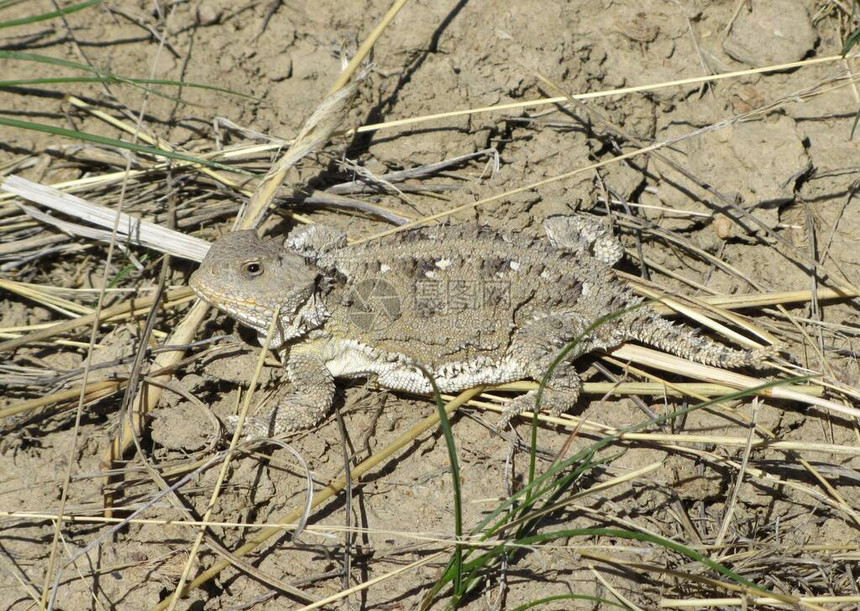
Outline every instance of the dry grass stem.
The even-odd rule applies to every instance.
[[[156,249],[162,252],[196,261],[201,261],[210,247],[207,241],[136,218],[121,212],[117,239],[124,243],[130,243]],[[17,176],[9,176],[0,185],[0,189],[51,208],[61,213],[76,217],[102,227],[112,227],[117,212],[106,207],[93,204],[73,195],[29,181]],[[64,227],[71,230],[71,226],[67,223]]]
[[[203,523],[190,549],[186,563],[174,593],[170,598],[169,611],[173,611],[181,598],[189,575],[196,562],[197,556],[205,534],[208,527],[207,524],[217,503],[229,466],[242,433],[243,426],[246,419],[253,395],[261,374],[266,356],[273,337],[278,319],[279,309],[275,309],[265,341],[262,346],[256,365],[249,384],[249,390],[245,395],[228,451],[222,463],[202,520]]]
[[[58,323],[50,324],[21,337],[0,342],[0,353],[11,351],[26,344],[43,341],[55,336],[72,331],[79,328],[91,325],[96,319],[95,313],[91,313]],[[139,316],[148,313],[153,306],[155,301],[154,297],[143,297],[138,299],[133,299],[102,309],[99,318],[99,323],[106,322],[112,322],[129,317]],[[194,298],[193,292],[187,286],[165,291],[162,307],[169,308],[184,304]]]
[[[289,172],[300,160],[324,146],[342,123],[356,93],[361,79],[361,74],[357,79],[343,85],[325,98],[301,127],[297,136],[288,149],[266,174],[250,199],[246,213],[239,222],[239,227],[245,229],[255,228],[260,224],[268,208]]]
[[[713,383],[724,384],[739,389],[748,389],[763,385],[763,381],[749,376],[696,363],[640,346],[625,344],[611,352],[618,359],[631,361]],[[795,392],[778,386],[775,386],[761,390],[763,396],[797,401],[854,418],[860,417],[860,409],[855,408],[828,400]]]
[[[751,75],[782,71],[825,63],[835,63],[843,60],[841,54],[819,58],[815,58],[782,64],[705,76],[681,79],[651,84],[565,96],[558,96],[546,98],[539,98],[521,102],[514,102],[482,107],[452,111],[417,117],[366,125],[356,129],[357,133],[411,126],[419,123],[442,120],[476,114],[507,111],[538,107],[546,105],[556,105],[568,102],[570,98],[580,101],[611,96],[621,96],[673,87],[682,87],[690,85],[714,82],[727,79],[736,79]]]
[[[781,607],[799,604],[807,608],[814,608],[826,611],[832,607],[824,607],[820,605],[836,605],[840,606],[860,603],[860,596],[833,596],[799,597],[796,603],[789,603],[773,597],[752,596],[748,597],[695,599],[696,598],[680,600],[662,599],[659,603],[659,608],[708,608],[728,606],[735,606],[746,608],[750,605],[761,605]]]

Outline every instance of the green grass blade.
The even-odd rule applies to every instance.
[[[841,54],[844,58],[849,53],[853,46],[860,42],[860,26],[847,36],[842,49]],[[855,8],[857,5],[855,1]]]
[[[21,61],[29,61],[51,65],[88,72],[94,75],[91,82],[101,82],[109,84],[118,84],[125,83],[130,84],[159,97],[166,98],[172,101],[182,103],[183,100],[137,84],[131,79],[126,79],[108,74],[102,74],[92,66],[75,62],[31,53],[10,51],[0,51],[0,59],[11,59]],[[12,87],[26,82],[7,81]],[[78,77],[79,82],[87,82],[87,77]],[[61,77],[56,77],[58,82],[63,82]],[[43,79],[50,82],[50,79]],[[72,80],[68,82],[76,82]]]
[[[0,59],[6,59],[42,63],[90,73],[96,76],[89,79],[82,77],[77,80],[63,80],[67,78],[72,79],[74,77],[57,77],[45,79],[19,80],[2,81],[2,86],[16,86],[32,84],[42,84],[76,82],[100,82],[112,84],[126,83],[138,86],[143,85],[161,85],[205,89],[251,99],[260,99],[252,95],[221,87],[202,83],[178,81],[165,79],[131,78],[101,72],[92,66],[76,62],[33,53],[13,51],[0,50]],[[144,88],[146,90],[163,97],[170,97],[155,90]]]
[[[115,288],[128,276],[137,268],[133,263],[129,262],[123,266],[109,282],[108,284],[108,288]],[[149,258],[149,253],[145,253],[138,259],[141,264],[145,263]]]
[[[102,0],[88,0],[79,4],[68,7],[52,12],[1,22],[0,23],[0,29],[25,25],[38,22],[50,20],[58,17],[80,11],[99,4]]]
[[[585,528],[583,529],[565,529],[524,538],[513,542],[519,546],[531,546],[565,538],[599,536],[635,540],[655,544],[678,553],[692,560],[705,565],[721,575],[762,595],[769,596],[779,596],[774,593],[748,580],[720,563],[715,561],[692,549],[668,539],[647,533],[609,528]]]
[[[434,378],[427,369],[420,365],[416,365],[422,372],[431,384],[435,403],[440,419],[440,424],[447,447],[453,482],[455,533],[457,540],[452,561],[452,568],[455,593],[460,591],[461,583],[463,550],[462,541],[462,497],[460,485],[460,474],[455,443],[450,421],[445,410],[445,405]],[[456,595],[452,598],[451,605],[456,607],[458,599]]]
[[[595,453],[586,456],[574,469],[557,479],[552,480],[534,495],[535,501],[541,500],[541,504],[537,506],[533,503],[534,508],[531,512],[521,511],[522,517],[516,518],[522,522],[516,532],[515,538],[525,537],[537,532],[544,520],[549,514],[565,505],[568,501],[562,501],[562,497],[581,476],[599,466],[608,465],[624,455],[627,450],[621,450],[603,458],[595,459]],[[499,530],[508,529],[513,523],[501,524]]]
[[[93,83],[147,85],[157,85],[210,90],[250,99],[259,99],[258,97],[229,89],[207,84],[163,79],[133,78],[119,77],[111,75],[104,76],[84,77],[56,77],[36,79],[23,79],[0,81],[0,88],[33,85],[44,85],[74,83]]]
[[[108,73],[102,73],[90,65],[33,53],[0,50],[0,59],[6,59],[42,63],[91,73],[95,75],[91,80],[81,77],[78,82],[130,83],[128,84],[142,85],[149,84],[206,89],[252,99],[260,99],[255,96],[229,89],[202,83],[178,81],[165,79],[132,78],[115,75]],[[40,84],[36,78],[32,80],[2,81],[8,86],[31,84]],[[55,77],[51,79],[40,79],[46,83],[77,82],[73,80],[66,81],[62,79],[71,77]]]
[[[76,62],[33,53],[16,51],[0,50],[0,59],[11,59],[21,61],[29,61],[64,67],[93,73],[97,73],[96,69],[88,65]]]
[[[0,81],[0,88],[18,87],[22,86],[79,83],[91,83],[98,82],[111,84],[120,82],[113,77],[52,77],[50,78],[28,79],[20,79]]]
[[[0,125],[16,128],[47,133],[62,137],[85,141],[112,147],[121,148],[158,157],[174,159],[237,173],[249,176],[254,176],[249,172],[227,165],[203,159],[187,154],[163,150],[148,146],[128,142],[120,140],[53,126],[0,117]]]
[[[722,396],[632,425],[602,438],[564,460],[554,464],[543,474],[536,475],[536,444],[537,416],[532,420],[532,437],[529,479],[525,486],[503,501],[472,530],[473,534],[480,534],[482,542],[499,535],[505,529],[515,524],[519,527],[513,539],[520,543],[537,542],[553,534],[534,534],[547,514],[560,508],[559,501],[566,490],[581,474],[602,461],[593,460],[597,452],[618,440],[622,435],[665,422],[707,406],[752,395],[771,387],[800,382],[812,376],[803,376],[787,380],[777,380]],[[480,548],[467,549],[464,558],[452,558],[443,573],[422,601],[422,608],[426,608],[446,585],[454,580],[455,564],[461,567],[464,576],[459,588],[454,585],[454,598],[459,599],[475,584],[483,567],[503,553],[508,553],[510,545],[504,543],[463,564],[463,559],[467,559]],[[543,390],[555,369],[584,337],[601,324],[625,315],[632,310],[646,306],[651,302],[642,302],[600,318],[587,328],[561,351],[542,378],[536,395],[534,413],[538,413]],[[742,584],[754,587],[751,583],[722,566],[686,547],[671,542],[665,546],[702,563]],[[539,510],[533,510],[537,500],[547,496]],[[556,477],[578,462],[572,473]],[[650,541],[662,544],[663,539],[655,537]],[[531,512],[535,514],[533,519],[527,519]],[[638,538],[640,533],[636,533],[629,538]]]
[[[4,10],[8,8],[17,4],[20,4],[28,0],[0,0],[0,10]]]
[[[844,57],[848,54],[852,47],[860,41],[860,28],[858,28],[847,37],[843,47],[841,55]]]
[[[466,563],[463,563],[462,571],[466,576],[459,590],[459,597],[465,595],[480,576],[479,571],[496,557],[485,553]],[[425,597],[424,602],[429,604],[447,583],[453,581],[454,559],[452,558],[446,567],[441,577]],[[487,539],[510,525],[510,516],[504,516],[501,520],[483,533],[483,539]],[[516,508],[512,515],[522,514],[528,510],[530,506],[540,498],[540,494],[535,494],[521,506]],[[580,464],[569,477],[569,485],[593,464],[607,461],[598,461],[594,463]],[[463,556],[467,560],[475,550],[467,549]],[[519,531],[515,537],[520,538],[527,536]],[[536,523],[538,520],[525,522],[523,524]],[[558,490],[559,495],[564,491]]]
[[[128,82],[143,85],[157,85],[208,90],[237,96],[249,99],[262,100],[260,97],[230,89],[204,83],[184,81],[179,81],[167,79],[133,78],[116,77],[122,82]]]

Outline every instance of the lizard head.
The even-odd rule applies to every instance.
[[[278,241],[260,238],[254,231],[237,231],[224,236],[213,244],[196,272],[192,274],[189,284],[198,296],[242,323],[254,329],[263,339],[267,335],[275,310],[280,308],[271,347],[276,348],[288,340],[304,333],[319,324],[320,307],[315,298],[315,291],[321,271],[302,257],[281,247]]]

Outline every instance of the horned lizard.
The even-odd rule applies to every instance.
[[[266,337],[275,310],[278,317],[270,347],[280,350],[294,390],[269,417],[248,422],[246,432],[254,437],[313,426],[329,411],[335,394],[335,379],[374,375],[382,387],[421,394],[433,389],[422,368],[432,376],[441,392],[454,392],[478,385],[542,378],[561,350],[601,317],[639,303],[629,288],[610,269],[624,254],[621,245],[594,219],[583,216],[556,216],[545,221],[546,239],[507,235],[482,226],[454,225],[410,229],[367,244],[347,245],[344,233],[317,224],[293,231],[283,245],[249,231],[231,233],[215,242],[189,282],[197,295]],[[580,355],[635,340],[701,363],[727,367],[761,367],[771,351],[768,347],[749,351],[729,348],[663,318],[645,304],[589,331],[555,370],[542,395],[542,405],[558,415],[576,403],[582,383],[572,364]],[[502,416],[502,426],[518,413],[534,407],[534,390],[512,400]]]

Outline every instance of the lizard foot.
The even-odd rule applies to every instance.
[[[265,414],[262,418],[250,416],[246,417],[242,431],[246,440],[266,438],[314,426],[325,416],[328,410],[328,406],[320,406],[316,404],[307,397],[301,395],[291,394],[280,401],[274,413]],[[227,418],[227,429],[230,434],[234,433],[238,424],[238,416],[232,415]]]
[[[539,407],[543,410],[548,408],[552,416],[558,416],[570,410],[577,401],[579,394],[579,388],[559,390],[545,388],[542,393]],[[497,429],[501,430],[505,428],[514,417],[527,411],[534,411],[538,390],[531,390],[512,399],[505,408],[497,425]]]

